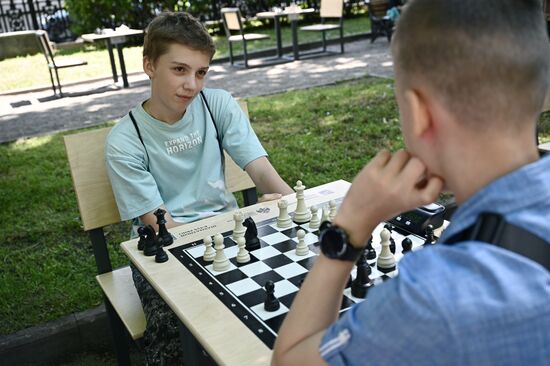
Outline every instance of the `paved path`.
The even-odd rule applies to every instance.
[[[106,81],[81,84],[64,88],[69,97],[51,100],[52,90],[14,95],[0,95],[0,143],[15,140],[19,138],[35,136],[100,124],[106,121],[118,119],[136,104],[148,98],[149,92],[149,81],[143,73],[130,76],[131,89],[122,89]],[[339,81],[357,78],[367,74],[377,76],[392,77],[393,73],[389,45],[385,39],[379,39],[372,44],[367,39],[346,44],[346,53],[297,61],[273,66],[248,69],[238,69],[226,64],[216,64],[211,67],[206,86],[214,88],[222,88],[228,90],[236,97],[246,97],[270,94],[334,83]],[[27,103],[18,107],[14,106]]]

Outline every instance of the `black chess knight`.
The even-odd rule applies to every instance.
[[[246,250],[250,251],[258,249],[261,247],[260,242],[258,238],[258,234],[256,225],[252,218],[248,216],[243,222],[243,224],[246,228],[245,234]]]

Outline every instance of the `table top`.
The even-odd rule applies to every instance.
[[[146,257],[137,248],[137,239],[122,243],[122,248],[131,260],[207,351],[219,365],[269,365],[272,351],[191,273],[167,249],[168,261],[160,264],[155,262],[154,257]],[[168,249],[194,241],[200,240],[207,236],[232,230],[234,226],[233,211],[177,227],[169,230],[177,239]],[[337,181],[305,190],[305,199],[308,206],[343,197],[351,184],[342,180]],[[250,216],[257,222],[278,216],[277,200],[249,206],[241,209],[245,217]],[[293,212],[296,207],[296,196],[292,194],[284,197],[288,203],[288,211]]]
[[[315,9],[311,8],[304,9],[300,8],[294,9],[288,7],[284,9],[286,10],[278,11],[269,11],[257,13],[255,16],[258,18],[272,18],[293,15],[297,15],[311,13],[315,12]]]
[[[89,42],[93,42],[99,40],[111,39],[113,38],[130,36],[143,34],[145,32],[139,29],[123,28],[118,28],[114,30],[110,29],[104,29],[101,34],[92,33],[86,34],[81,35],[83,40]]]

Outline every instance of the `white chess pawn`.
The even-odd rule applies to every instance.
[[[245,238],[240,236],[237,240],[237,244],[239,249],[236,259],[237,263],[246,263],[250,261],[250,256],[248,251],[246,250],[245,245]]]
[[[309,249],[305,242],[305,231],[301,229],[300,228],[297,232],[298,243],[296,247],[295,254],[299,256],[304,256],[308,254],[309,253]]]
[[[292,220],[288,213],[288,203],[286,200],[282,199],[278,201],[279,215],[277,219],[277,227],[282,228],[286,228],[291,226],[292,224]]]
[[[329,221],[329,209],[328,205],[326,205],[322,207],[322,212],[321,223],[327,221]]]
[[[320,226],[321,221],[320,220],[318,214],[317,216],[318,209],[316,206],[312,206],[310,209],[311,213],[311,219],[309,224],[309,228],[313,230],[318,229]]]
[[[244,236],[246,229],[243,224],[243,215],[241,211],[238,210],[234,212],[233,217],[235,224],[233,231],[232,239],[236,242],[238,242],[238,238],[241,237],[245,238],[244,237]]]
[[[214,260],[216,252],[212,246],[212,239],[210,236],[206,236],[203,241],[205,246],[205,251],[203,257],[204,261],[210,262]]]
[[[329,203],[329,210],[330,208],[329,215],[329,219],[331,222],[334,221],[335,218],[337,214],[337,206],[335,201],[334,200],[330,200]]]
[[[381,251],[378,257],[377,263],[377,267],[381,272],[386,273],[394,271],[396,268],[396,262],[395,258],[390,249],[390,231],[384,228],[380,233],[381,243]]]
[[[228,269],[230,265],[229,261],[225,255],[224,250],[225,247],[223,241],[223,236],[220,234],[216,234],[214,237],[214,247],[216,251],[215,258],[214,257],[213,267],[214,271],[220,272]]]
[[[297,204],[296,209],[294,213],[294,222],[299,224],[309,222],[311,217],[311,213],[307,208],[305,201],[304,191],[306,187],[302,183],[300,180],[298,180],[294,189],[296,192]]]

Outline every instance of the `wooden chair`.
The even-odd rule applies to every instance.
[[[392,21],[386,14],[386,13],[389,8],[389,0],[370,0],[368,3],[368,10],[369,18],[371,22],[371,43],[373,43],[378,36],[383,35],[387,37],[388,41],[391,41],[392,34],[394,25]]]
[[[78,205],[84,229],[90,236],[98,272],[96,279],[103,291],[106,310],[108,316],[113,337],[114,346],[119,365],[130,365],[128,349],[128,336],[134,341],[142,338],[146,323],[140,300],[133,283],[130,267],[124,267],[113,270],[107,247],[107,243],[103,227],[117,223],[121,221],[106,168],[104,157],[104,151],[105,139],[111,128],[103,128],[95,130],[65,136],[64,140]],[[229,155],[225,154],[225,168],[226,184],[231,192],[242,192],[245,205],[257,203],[257,196],[255,185],[246,172],[239,168]],[[246,104],[239,102],[244,111],[248,114]]]
[[[39,29],[36,33],[36,37],[42,52],[44,54],[47,63],[53,90],[55,96],[58,95],[56,91],[56,85],[53,77],[52,70],[54,71],[57,83],[57,88],[59,92],[59,97],[63,97],[59,76],[58,69],[87,65],[87,61],[76,59],[69,59],[65,58],[61,61],[55,61],[54,56],[54,50],[52,49],[52,45],[49,39],[47,32]]]
[[[308,26],[300,27],[300,31],[321,32],[322,34],[323,53],[327,52],[326,35],[326,31],[339,30],[340,48],[340,53],[344,53],[343,23],[343,18],[344,0],[321,0],[320,7],[321,24],[317,24]],[[330,19],[338,19],[338,24],[325,23]]]
[[[253,33],[244,33],[243,19],[239,8],[221,8],[222,20],[229,45],[229,56],[231,65],[235,65],[232,44],[238,42],[242,42],[243,48],[243,64],[245,68],[249,68],[247,46],[247,42],[269,39],[269,35]],[[237,32],[237,35],[232,33]]]

